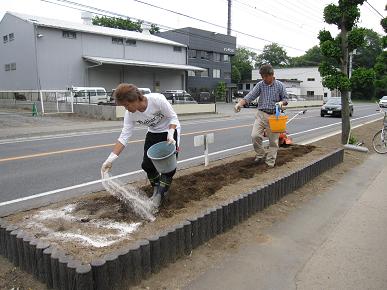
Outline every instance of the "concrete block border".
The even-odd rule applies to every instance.
[[[301,187],[314,178],[331,168],[343,162],[344,150],[339,149],[299,169],[258,187],[216,207],[211,208],[145,240],[141,240],[132,245],[110,253],[87,264],[83,264],[74,257],[67,254],[46,242],[32,237],[15,226],[7,223],[4,219],[0,219],[0,253],[16,266],[31,274],[49,288],[58,289],[97,290],[120,289],[125,287],[138,285],[144,279],[148,279],[152,273],[158,273],[162,268],[184,256],[190,255],[193,250],[218,235],[226,232],[244,221],[254,214],[277,202],[284,196]]]

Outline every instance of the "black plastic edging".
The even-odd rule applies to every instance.
[[[260,186],[249,192],[243,193],[232,200],[216,207],[207,209],[206,211],[145,240],[138,241],[133,245],[110,253],[99,259],[94,260],[89,264],[84,264],[42,240],[35,239],[13,225],[0,218],[0,254],[9,259],[14,265],[27,272],[33,274],[35,278],[44,283],[50,288],[65,290],[97,290],[118,289],[139,284],[141,280],[149,278],[152,273],[157,273],[164,267],[182,257],[190,255],[194,249],[207,242],[214,237],[226,232],[256,213],[278,202],[281,198],[298,189],[327,170],[343,162],[344,150],[338,149],[332,153],[328,154],[298,170],[289,173],[267,184]]]

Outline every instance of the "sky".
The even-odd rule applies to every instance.
[[[310,48],[318,44],[317,34],[323,27],[335,35],[339,32],[335,26],[324,23],[323,18],[323,8],[330,3],[337,3],[338,0],[232,0],[232,35],[237,37],[237,46],[247,48],[259,54],[265,45],[275,42],[282,46],[286,51],[288,55],[292,57],[302,55]],[[227,20],[227,0],[170,0],[166,1],[148,0],[72,0],[73,3],[77,3],[119,14],[132,18],[142,19],[157,24],[162,28],[176,29],[188,26],[226,34]],[[60,0],[0,0],[0,19],[2,19],[6,11],[10,11],[76,22],[81,22],[81,11],[72,8],[60,6],[59,4],[80,8],[80,6],[69,5]],[[380,24],[381,18],[387,16],[385,9],[386,0],[368,0],[369,4],[365,3],[360,7],[361,13],[359,26],[371,29],[382,35],[384,34]],[[151,6],[143,3],[147,3],[180,13],[174,13]],[[378,12],[373,10],[372,5]],[[91,9],[85,9],[91,11],[96,11]]]

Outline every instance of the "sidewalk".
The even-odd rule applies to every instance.
[[[387,156],[373,154],[360,166],[347,173],[334,188],[322,193],[265,232],[268,242],[260,243],[248,240],[236,253],[229,256],[191,282],[185,289],[387,289],[387,187]]]

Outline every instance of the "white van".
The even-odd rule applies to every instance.
[[[110,99],[107,94],[105,88],[101,87],[72,87],[71,89],[73,93],[74,101],[74,103],[84,103],[97,104],[108,103]]]

